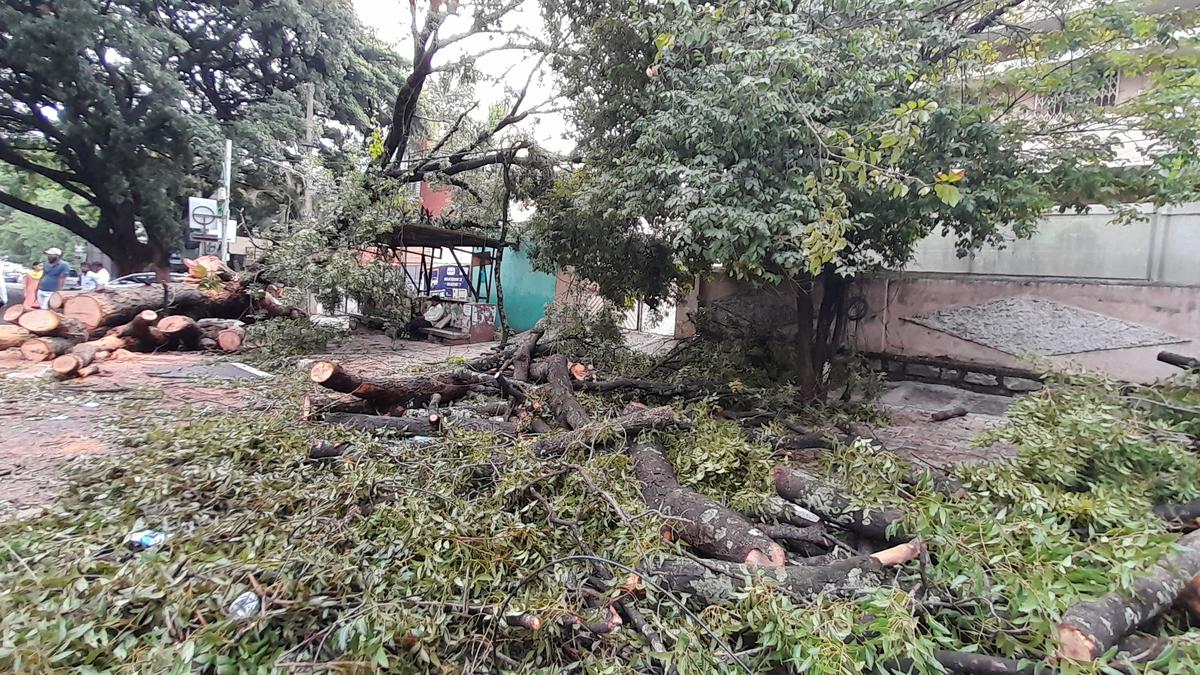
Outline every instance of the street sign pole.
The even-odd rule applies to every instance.
[[[218,243],[218,256],[224,262],[228,262],[229,258],[228,241],[228,233],[230,209],[232,142],[229,138],[225,142],[222,170],[222,184],[219,197],[221,221]]]

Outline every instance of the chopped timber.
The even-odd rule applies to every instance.
[[[513,379],[520,381],[529,381],[531,368],[537,343],[545,333],[546,325],[543,319],[523,336],[512,355],[513,369]]]
[[[632,448],[633,472],[640,484],[640,492],[648,507],[666,516],[669,527],[684,541],[701,554],[709,557],[753,565],[780,566],[786,564],[786,553],[781,546],[738,513],[720,503],[681,485],[678,481],[673,467],[665,456],[663,447],[656,443],[639,443]]]
[[[554,355],[541,360],[526,370],[526,379],[531,378],[536,381],[543,381],[547,384],[537,391],[544,394],[546,402],[558,422],[568,429],[574,430],[579,429],[591,423],[591,418],[575,397],[572,386],[572,380],[564,355]]]
[[[891,544],[899,544],[910,538],[898,527],[904,517],[896,510],[870,510],[855,506],[847,496],[845,489],[799,470],[778,466],[774,470],[774,485],[779,496],[812,511],[826,521],[871,539]],[[887,534],[894,524],[893,533]]]
[[[101,360],[114,351],[127,348],[133,343],[133,338],[110,335],[95,340],[74,345],[69,352],[59,356],[52,362],[51,367],[56,376],[62,379],[72,376],[78,371],[96,361]]]
[[[440,431],[440,425],[433,424],[423,418],[397,417],[390,417],[352,413],[324,413],[319,416],[322,422],[342,425],[365,431],[389,431],[408,436],[419,435],[434,435]]]
[[[223,288],[210,290],[186,283],[167,283],[107,289],[71,295],[65,299],[62,311],[66,317],[76,319],[89,328],[120,325],[129,322],[141,311],[169,309],[173,311],[209,317],[235,318],[247,314],[251,308],[250,296],[234,282]]]
[[[622,438],[634,438],[643,431],[656,429],[679,428],[686,428],[690,426],[687,422],[676,418],[670,406],[638,409],[611,419],[592,422],[575,430],[546,436],[535,444],[533,449],[535,456],[544,458],[560,456],[573,448],[598,446]]]
[[[60,311],[67,297],[75,292],[71,291],[59,291],[51,294],[51,295],[48,301],[48,308],[56,311]]]
[[[955,406],[933,412],[930,416],[930,420],[934,422],[939,422],[967,415],[968,413],[967,409],[962,406]]]
[[[1135,630],[1174,604],[1190,581],[1200,572],[1200,530],[1185,535],[1179,539],[1176,551],[1163,557],[1149,570],[1133,579],[1131,596],[1114,590],[1095,600],[1075,604],[1067,609],[1057,627],[1057,656],[1078,661],[1093,661]]]
[[[20,350],[24,358],[31,361],[38,362],[49,360],[67,352],[75,343],[73,339],[62,337],[46,336],[33,338],[21,343]]]
[[[45,309],[24,311],[17,319],[18,325],[34,334],[42,336],[52,336],[73,337],[77,340],[85,339],[89,331],[85,326],[78,322],[62,316],[51,310]]]
[[[4,309],[3,316],[4,321],[15,324],[20,315],[27,311],[25,306],[21,304],[15,304]]]
[[[393,404],[426,403],[434,393],[440,394],[442,402],[449,402],[465,397],[470,391],[471,379],[456,372],[401,378],[370,377],[347,371],[332,361],[319,361],[310,366],[309,377],[311,381],[334,391],[350,394],[382,405]]]
[[[222,351],[231,352],[238,351],[243,345],[245,338],[245,329],[238,326],[233,326],[219,331],[216,336],[216,341],[218,346]]]
[[[912,541],[869,555],[835,561],[825,565],[789,565],[778,567],[747,565],[715,560],[699,560],[667,555],[647,567],[646,572],[673,590],[687,594],[700,603],[707,605],[736,605],[742,598],[740,593],[754,583],[762,583],[775,587],[793,597],[802,599],[818,595],[844,597],[877,587],[883,580],[886,568],[896,566],[917,558],[925,549],[920,541]]]
[[[144,310],[135,315],[130,321],[113,329],[112,334],[117,336],[132,338],[141,347],[149,349],[162,345],[166,339],[162,332],[154,326],[159,320],[159,314],[153,310]]]
[[[1157,356],[1158,361],[1181,368],[1189,370],[1200,370],[1200,359],[1164,350],[1159,352]]]
[[[200,318],[196,320],[197,327],[206,332],[211,331],[215,333],[225,329],[236,328],[244,328],[245,322],[238,319],[220,318]]]
[[[168,342],[172,342],[190,349],[200,348],[200,341],[203,335],[196,323],[192,318],[182,315],[174,315],[163,318],[159,321],[156,327],[164,335]]]
[[[301,411],[301,419],[308,420],[326,413],[339,412],[343,413],[372,414],[376,412],[375,407],[369,401],[348,395],[327,395],[308,393],[303,396]]]
[[[33,338],[34,334],[27,330],[15,324],[8,324],[4,325],[0,325],[0,350],[7,349],[20,346],[24,342]]]

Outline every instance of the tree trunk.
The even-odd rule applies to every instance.
[[[78,344],[72,347],[70,352],[57,357],[50,366],[57,376],[68,377],[95,361],[102,360],[101,355],[107,355],[119,349],[126,349],[132,345],[135,340],[131,337],[122,337],[115,335],[110,335],[99,339]]]
[[[69,351],[76,342],[69,338],[48,336],[30,339],[21,344],[20,350],[24,358],[31,361],[38,362],[49,360]]]
[[[243,345],[245,338],[245,329],[240,327],[231,327],[218,332],[216,338],[217,345],[222,351],[231,352],[238,351]]]
[[[1189,370],[1200,370],[1200,359],[1179,354],[1164,350],[1159,352],[1157,356],[1157,360],[1177,367]]]
[[[534,356],[534,351],[538,342],[545,333],[545,323],[542,319],[530,331],[523,336],[512,356],[513,368],[512,379],[519,381],[529,381],[531,368]]]
[[[704,556],[753,565],[780,566],[786,564],[786,555],[783,548],[739,514],[726,506],[679,484],[672,465],[666,458],[662,446],[656,443],[639,443],[632,448],[633,472],[640,484],[640,492],[648,507],[667,517],[668,526],[682,539]]]
[[[339,424],[366,431],[387,430],[409,436],[418,435],[430,436],[440,433],[445,427],[482,432],[488,432],[516,436],[518,432],[516,424],[509,422],[497,422],[489,420],[474,419],[442,420],[436,423],[424,418],[400,417],[391,417],[363,414],[331,412],[320,415],[321,422]]]
[[[539,393],[544,394],[546,402],[560,424],[571,430],[581,429],[591,423],[591,418],[576,398],[573,392],[572,378],[568,369],[565,355],[556,355],[544,358],[524,371],[525,380],[543,381],[548,384],[538,389]],[[514,358],[514,368],[517,373],[518,359],[523,352],[520,348]],[[531,344],[525,354],[532,351]]]
[[[643,431],[676,427],[688,427],[687,423],[677,419],[669,405],[663,407],[638,409],[609,420],[603,420],[590,423],[576,430],[547,436],[536,443],[533,449],[535,456],[543,458],[558,457],[577,447],[593,448],[623,438],[634,438]]]
[[[621,378],[604,381],[574,381],[572,385],[574,389],[589,393],[604,393],[627,390],[641,392],[639,393],[661,399],[686,398],[699,398],[709,396],[724,396],[734,393],[732,389],[724,385],[700,383],[673,383],[651,380]]]
[[[1043,664],[970,652],[963,652],[947,650],[935,650],[934,659],[949,673],[956,675],[1049,675],[1057,671]],[[931,671],[923,666],[919,668],[914,660],[905,658],[886,664],[886,671],[898,675],[923,675]]]
[[[384,405],[426,403],[434,393],[440,394],[442,402],[449,402],[465,397],[470,391],[470,380],[457,373],[445,373],[405,378],[368,377],[347,371],[331,361],[319,361],[311,367],[309,376],[311,381],[334,391],[346,393]]]
[[[87,339],[89,331],[84,325],[77,321],[66,318],[48,309],[38,309],[22,313],[18,319],[18,325],[35,334],[42,336],[50,336],[71,337],[77,341]]]
[[[1153,568],[1134,578],[1131,597],[1119,592],[1111,592],[1093,601],[1079,603],[1068,608],[1057,628],[1058,647],[1057,655],[1079,661],[1091,661],[1096,659],[1141,625],[1149,621],[1173,604],[1187,585],[1200,571],[1200,529],[1179,538],[1177,550],[1161,558]]]
[[[34,334],[27,330],[17,325],[0,325],[0,350],[7,349],[20,346],[24,342],[33,338]]]
[[[909,542],[874,554],[837,561],[824,565],[789,565],[778,567],[739,564],[720,561],[700,561],[674,556],[664,556],[661,561],[648,567],[647,574],[665,583],[670,589],[687,594],[706,605],[735,605],[743,599],[741,593],[753,583],[763,583],[775,587],[796,599],[805,599],[820,594],[825,596],[846,597],[877,587],[883,579],[885,568],[902,564],[918,557],[925,548],[918,542]]]
[[[251,311],[250,297],[234,284],[228,284],[223,290],[203,290],[195,285],[184,283],[169,283],[114,289],[77,294],[66,298],[63,307],[63,315],[78,320],[90,328],[118,325],[128,322],[142,311],[166,309],[208,317],[237,318]]]
[[[797,291],[797,325],[796,350],[798,362],[797,380],[798,396],[801,401],[812,401],[820,397],[822,393],[817,364],[813,363],[813,346],[815,341],[812,287],[810,282],[808,285],[800,284]]]
[[[163,344],[166,339],[162,333],[155,325],[159,319],[157,312],[150,310],[144,310],[136,315],[127,323],[121,325],[112,330],[110,334],[120,337],[132,338],[136,345],[144,349],[152,349]]]
[[[188,316],[174,315],[163,318],[159,321],[156,327],[169,342],[188,349],[198,349],[203,335],[195,321]]]
[[[868,538],[895,545],[906,541],[910,538],[898,527],[904,518],[900,512],[892,510],[868,510],[856,507],[846,495],[845,489],[798,470],[777,466],[773,472],[776,491],[781,497],[810,510],[829,522]],[[888,530],[894,525],[893,534],[888,534]]]

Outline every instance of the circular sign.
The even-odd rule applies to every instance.
[[[192,221],[198,225],[205,228],[216,223],[218,219],[218,215],[211,207],[203,205],[199,205],[192,209],[191,217]]]

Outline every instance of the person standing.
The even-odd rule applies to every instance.
[[[50,296],[63,288],[71,268],[61,257],[63,252],[59,249],[53,247],[46,250],[47,262],[44,266],[41,280],[39,284],[37,293],[38,305],[42,308],[48,308]]]
[[[101,290],[105,288],[110,280],[110,273],[106,270],[101,262],[97,261],[90,264],[90,269],[85,273],[81,279],[81,290],[88,291]]]
[[[34,262],[29,270],[24,276],[23,284],[24,288],[24,293],[23,304],[26,309],[33,309],[38,308],[37,295],[38,289],[43,273],[43,266],[41,262]]]

